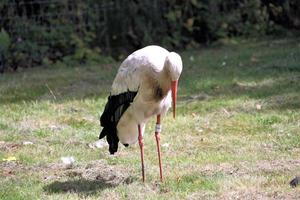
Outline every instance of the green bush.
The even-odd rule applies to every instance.
[[[0,36],[0,52],[3,54],[7,54],[9,47],[10,43],[11,43],[9,35],[4,29],[1,29]]]
[[[3,73],[5,68],[5,62],[7,59],[8,55],[9,47],[11,43],[11,41],[8,33],[3,29],[1,29],[0,36],[0,73]]]
[[[28,2],[24,0],[14,1],[5,0],[0,3],[0,11],[3,18],[0,23],[3,28],[0,34],[0,50],[6,59],[6,65],[13,69],[20,67],[27,67],[45,65],[50,66],[58,62],[72,66],[77,63],[100,62],[100,54],[105,54],[121,60],[131,51],[150,44],[158,44],[170,48],[188,48],[197,46],[201,44],[208,44],[221,39],[239,36],[250,37],[283,33],[285,29],[295,30],[300,28],[300,4],[298,0],[230,0],[226,1],[220,0],[187,0],[183,1],[175,0],[156,0],[150,1],[144,0],[136,1],[112,0],[114,1],[104,0],[99,1],[93,0],[79,0],[75,2],[66,0],[56,1],[49,0],[45,1],[32,0]]]

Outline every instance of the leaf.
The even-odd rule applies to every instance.
[[[10,157],[4,158],[3,157],[2,161],[16,161],[17,159],[17,158],[13,156],[8,156]]]

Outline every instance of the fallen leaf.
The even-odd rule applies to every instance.
[[[18,159],[16,157],[12,156],[9,157],[1,159],[4,161],[16,161]]]

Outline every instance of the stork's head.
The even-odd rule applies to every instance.
[[[173,117],[175,118],[176,114],[176,105],[177,93],[178,81],[182,71],[182,62],[181,58],[177,53],[173,52],[171,52],[166,58],[165,66],[167,67],[171,81],[172,102]]]

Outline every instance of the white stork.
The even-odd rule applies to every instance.
[[[156,115],[157,119],[155,133],[159,161],[160,175],[160,179],[163,180],[161,161],[160,148],[161,116],[165,115],[172,103],[173,111],[173,117],[175,117],[177,90],[178,80],[182,71],[182,61],[180,56],[174,52],[170,52],[159,46],[152,45],[143,48],[134,52],[123,61],[113,82],[110,95],[104,111],[100,119],[101,125],[103,128],[99,138],[107,137],[107,141],[109,144],[109,150],[112,155],[117,151],[119,141],[125,146],[139,142],[141,154],[142,172],[143,181],[145,180],[144,171],[144,152],[143,135],[145,128],[145,124],[151,116]]]

